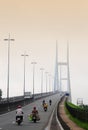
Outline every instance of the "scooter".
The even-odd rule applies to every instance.
[[[40,120],[40,116],[35,114],[30,114],[29,116],[28,114],[28,119],[29,121],[33,121],[35,123]]]
[[[36,115],[34,114],[32,118],[32,120],[35,124],[37,120],[37,119]]]
[[[43,106],[44,111],[47,111],[48,105],[45,103]]]
[[[44,111],[47,111],[47,107],[44,107]]]
[[[16,119],[17,124],[20,125],[22,122],[22,116],[17,116]]]

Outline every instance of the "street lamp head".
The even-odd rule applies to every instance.
[[[26,54],[27,55],[22,54],[21,56],[30,56]]]
[[[4,41],[10,41],[8,40],[12,41],[15,41],[15,39],[4,39]]]
[[[15,41],[15,39],[10,39],[11,41]]]
[[[40,70],[44,70],[44,68],[40,68]]]
[[[8,41],[8,39],[3,39],[6,41]]]
[[[31,62],[31,64],[37,64],[37,62]]]

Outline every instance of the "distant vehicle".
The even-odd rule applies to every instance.
[[[28,99],[26,98],[32,98],[32,93],[30,92],[25,92],[24,98]]]
[[[66,93],[66,96],[69,96],[69,93]]]

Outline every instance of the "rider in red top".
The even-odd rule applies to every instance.
[[[35,106],[32,111],[33,116],[34,114],[38,114],[38,110],[36,108]]]

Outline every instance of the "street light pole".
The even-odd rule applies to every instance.
[[[52,87],[51,91],[54,92],[54,76],[51,75]]]
[[[24,83],[23,94],[25,98],[25,64],[26,56],[28,56],[25,51],[24,54],[20,55],[24,57]]]
[[[41,95],[42,97],[43,89],[43,72],[44,68],[40,68],[41,72]]]
[[[8,66],[7,79],[7,100],[9,103],[9,75],[10,63],[10,41],[14,41],[15,40],[10,38],[10,33],[9,36],[6,40],[5,38],[4,41],[8,41]],[[9,105],[8,108],[9,110]]]
[[[49,74],[49,94],[51,90],[51,74]]]
[[[33,100],[34,98],[34,80],[35,68],[35,64],[37,64],[37,62],[33,62],[30,64],[33,64]]]
[[[45,72],[46,76],[46,94],[47,92],[47,76],[48,72]]]

